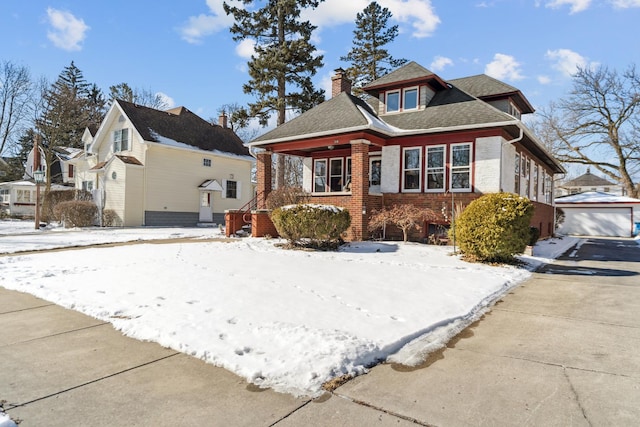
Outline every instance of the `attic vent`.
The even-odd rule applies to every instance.
[[[123,122],[125,121],[125,117],[122,115],[120,115],[118,119],[118,122]]]

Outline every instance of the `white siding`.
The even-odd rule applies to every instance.
[[[606,207],[602,206],[576,207],[568,207],[562,206],[565,214],[565,219],[558,232],[562,234],[593,236],[611,236],[630,237],[632,230],[632,207]]]
[[[400,169],[400,162],[401,158],[400,154],[401,150],[401,146],[384,146],[382,149],[381,170],[382,168],[381,177],[381,193],[398,193],[399,189]]]
[[[483,193],[500,192],[501,166],[501,150],[503,138],[498,136],[493,137],[477,138],[475,144],[475,163],[474,167],[475,179],[475,190]]]
[[[309,193],[313,191],[313,159],[310,157],[306,157],[302,159],[303,167],[303,190]]]
[[[427,106],[434,96],[435,95],[435,91],[434,91],[424,84],[423,86],[420,86],[420,108],[423,108]]]

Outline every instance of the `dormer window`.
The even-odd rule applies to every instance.
[[[521,119],[521,113],[520,111],[513,102],[509,102],[508,109],[508,114],[509,114],[518,119]]]
[[[121,151],[125,151],[129,150],[129,140],[128,129],[123,129],[117,130],[113,132],[113,152],[116,153]]]
[[[403,110],[410,110],[418,108],[418,87],[408,88],[403,90]]]
[[[400,111],[400,90],[391,91],[386,93],[386,112],[396,112]]]

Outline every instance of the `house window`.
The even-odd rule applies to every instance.
[[[530,162],[528,157],[521,155],[522,164],[521,169],[524,180],[523,179],[524,190],[524,194],[528,199],[530,196]]]
[[[92,191],[93,189],[93,181],[83,181],[82,184],[82,189],[86,191]]]
[[[533,179],[534,183],[533,187],[534,189],[531,200],[537,200],[539,191],[539,176],[538,165],[534,163],[533,170]]]
[[[604,187],[603,190],[604,192],[609,193],[610,191],[610,187]]]
[[[400,91],[396,90],[396,91],[387,92],[386,95],[386,112],[396,112],[400,110]]]
[[[225,192],[226,198],[238,199],[238,188],[237,181],[230,180],[226,180],[226,188]]]
[[[403,151],[403,191],[410,192],[416,192],[420,191],[421,171],[421,148],[405,148]]]
[[[403,89],[403,110],[417,109],[418,105],[418,89],[416,88]]]
[[[352,168],[352,161],[351,157],[347,157],[346,160],[345,182],[345,191],[351,191]]]
[[[515,171],[514,169],[515,174],[515,178],[514,193],[519,195],[520,193],[520,155],[516,152],[515,159]]]
[[[69,164],[68,167],[68,176],[69,178],[73,178],[74,176],[74,166],[71,164]]]
[[[203,160],[203,166],[206,167],[210,167],[212,166],[212,162],[211,159],[205,158]]]
[[[432,146],[426,148],[426,192],[434,192],[443,191],[445,187],[444,179],[445,173],[445,146]]]
[[[202,195],[201,200],[201,207],[210,207],[211,205],[211,193],[209,192],[202,192],[201,195]]]
[[[17,190],[17,203],[30,203],[31,201],[31,191],[29,190]]]
[[[326,185],[327,163],[326,158],[321,160],[315,160],[314,167],[314,192],[323,192],[327,191]]]
[[[381,186],[381,158],[374,158],[370,159],[370,163],[369,186]]]
[[[113,132],[113,151],[116,152],[125,151],[129,150],[129,140],[128,129],[123,129],[117,130]]]
[[[452,191],[463,191],[471,189],[471,143],[465,143],[461,144],[451,144],[451,180],[450,187]]]
[[[521,114],[520,110],[516,107],[514,103],[510,102],[509,103],[508,110],[508,114],[509,114],[518,119],[521,119]]]
[[[335,158],[330,160],[330,175],[329,179],[331,192],[337,192],[342,191],[343,183],[343,158]]]
[[[0,189],[0,202],[3,203],[9,203],[9,190],[7,189]]]

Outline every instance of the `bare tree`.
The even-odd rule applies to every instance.
[[[0,62],[0,154],[10,145],[17,142],[21,130],[20,125],[26,117],[28,113],[29,99],[31,93],[32,85],[29,69],[24,66],[19,66],[7,61]]]
[[[148,89],[131,88],[128,84],[123,82],[109,87],[109,103],[113,102],[113,100],[118,99],[144,106],[159,110],[166,110],[169,106],[164,98],[161,94]]]
[[[580,68],[573,78],[573,87],[567,97],[551,104],[540,113],[540,120],[536,126],[539,136],[561,162],[592,166],[608,177],[620,183],[631,197],[638,197],[638,189],[636,185],[640,171],[640,76],[636,71],[635,66],[631,66],[622,74],[603,66],[596,69]]]

